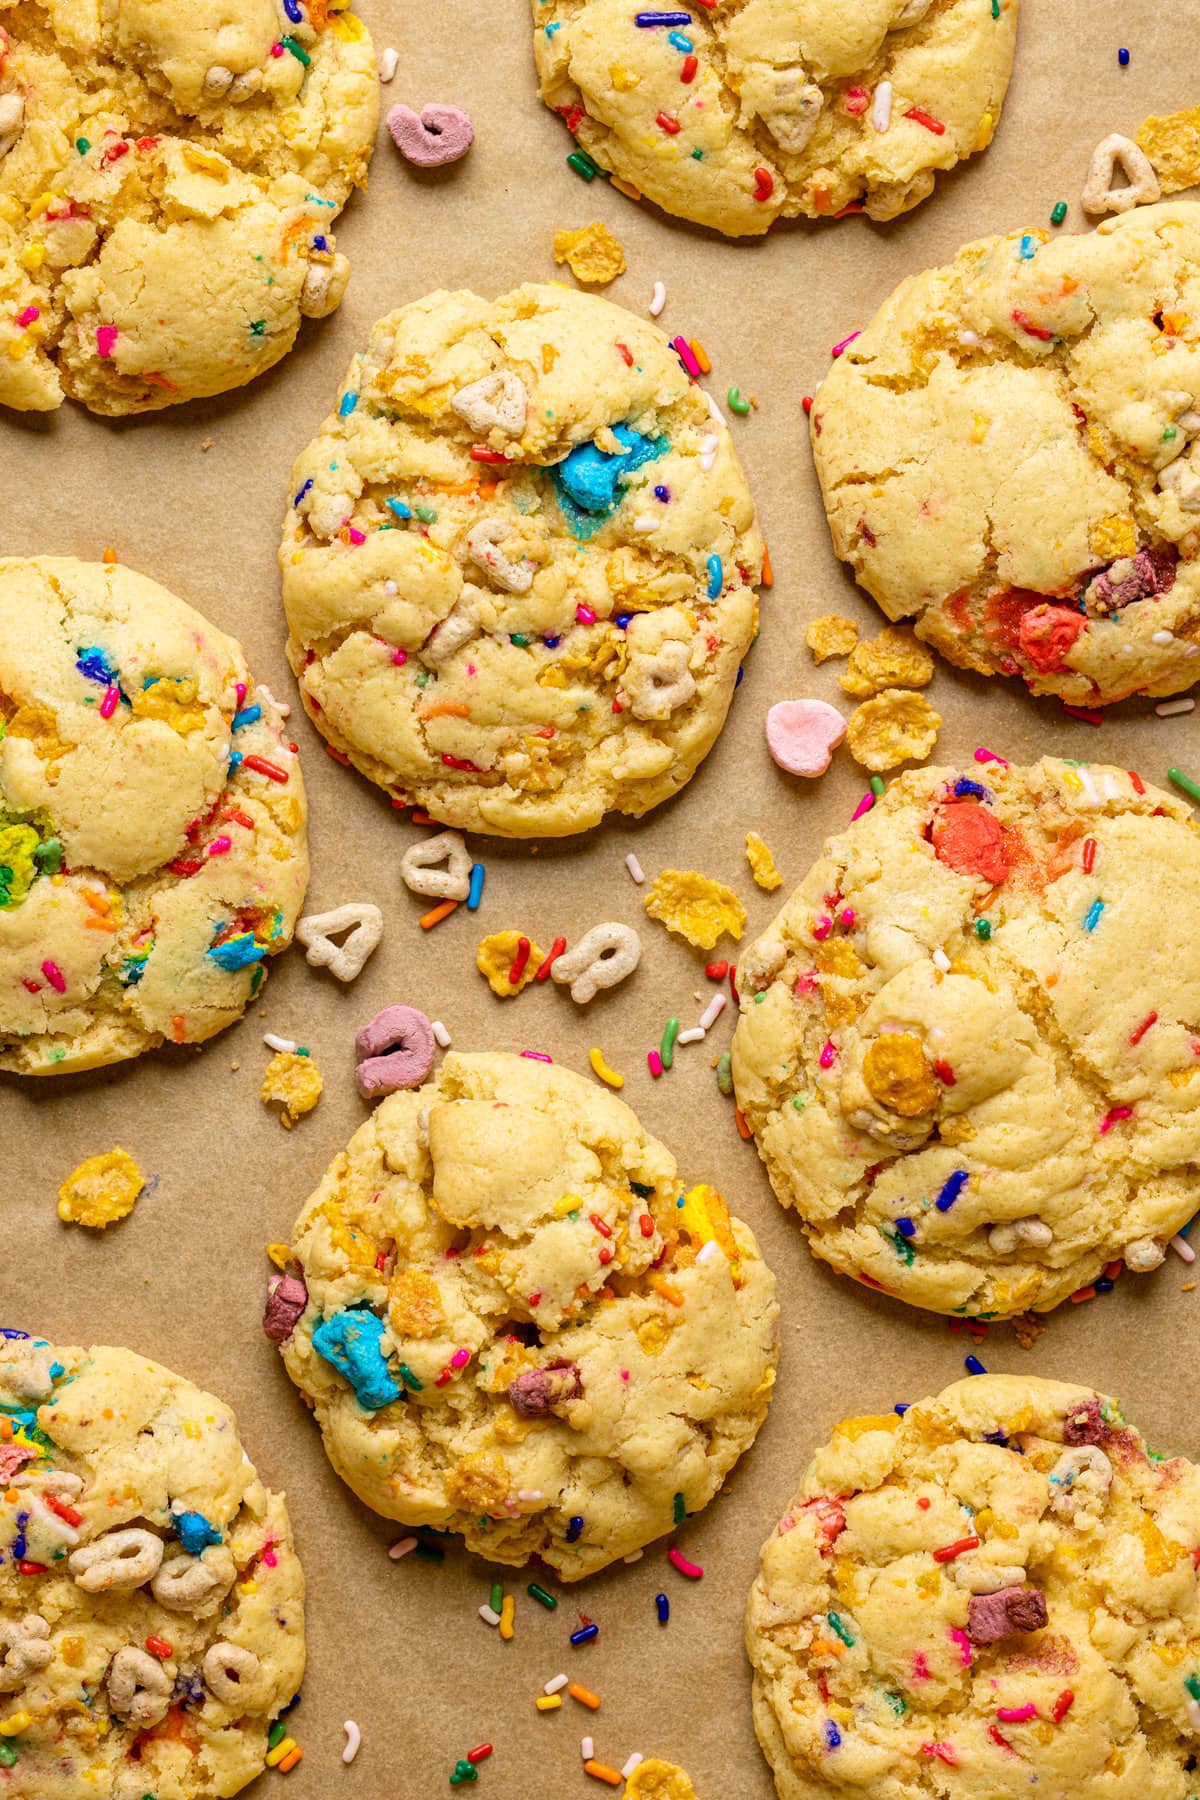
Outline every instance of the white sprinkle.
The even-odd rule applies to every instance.
[[[633,881],[638,885],[642,885],[645,879],[645,875],[639,860],[632,851],[625,857],[625,865]]]
[[[519,1501],[527,1503],[535,1503],[539,1501],[543,1498],[543,1490],[523,1489],[525,1490],[518,1490],[517,1497]]]
[[[965,347],[970,348],[979,347],[982,341],[978,333],[969,329],[965,329],[959,332],[959,343]]]
[[[1185,1263],[1193,1263],[1196,1259],[1196,1253],[1181,1234],[1170,1239],[1170,1245]]]
[[[393,1560],[398,1560],[407,1555],[417,1547],[418,1539],[414,1536],[410,1536],[397,1541],[389,1548],[388,1555]]]
[[[1193,1699],[1188,1699],[1187,1706],[1189,1721],[1194,1732],[1200,1733],[1200,1705]]]
[[[1163,629],[1154,633],[1152,639],[1152,643],[1157,646],[1164,647],[1169,645],[1174,641],[1173,633],[1168,630]]]
[[[1195,707],[1195,700],[1191,698],[1179,698],[1159,703],[1155,708],[1156,715],[1165,718],[1190,713]]]
[[[398,587],[395,581],[390,579],[385,582],[384,587],[385,595],[390,598],[394,597],[398,592]]]
[[[706,1035],[705,1031],[700,1025],[679,1033],[676,1039],[677,1046],[703,1041]]]
[[[648,309],[651,316],[657,318],[662,312],[666,303],[666,288],[664,283],[660,280],[654,283],[652,296]]]
[[[873,109],[873,123],[877,132],[886,133],[890,127],[893,95],[893,88],[891,82],[883,81],[876,87]]]
[[[590,1736],[584,1736],[580,1742],[580,1749],[581,1757],[585,1762],[591,1760],[594,1755],[594,1739]]]
[[[263,1037],[263,1043],[273,1051],[280,1053],[295,1053],[298,1048],[297,1042],[271,1033],[266,1033]]]
[[[361,1741],[361,1732],[357,1723],[352,1720],[346,1720],[343,1727],[347,1737],[347,1742],[342,1754],[342,1758],[344,1765],[352,1763],[358,1751]]]
[[[278,701],[266,685],[260,683],[257,687],[257,692],[265,697],[269,704],[278,711],[281,717],[285,719],[289,717],[292,710],[290,704]]]
[[[380,54],[378,67],[379,77],[383,83],[388,83],[393,79],[398,63],[398,53],[395,48],[388,46]]]
[[[952,966],[950,960],[944,951],[939,947],[932,952],[932,959],[936,968],[943,973],[948,973]]]
[[[488,1626],[497,1627],[500,1622],[500,1614],[489,1605],[485,1604],[478,1609],[479,1615]]]
[[[699,447],[699,462],[702,472],[710,472],[715,463],[719,442],[717,436],[709,434],[703,439]]]
[[[710,416],[717,425],[727,428],[725,419],[717,403],[711,394],[703,390],[708,405]]]
[[[624,1564],[629,1565],[634,1564],[642,1560],[644,1553],[641,1549],[636,1551],[622,1558]]]
[[[439,1020],[432,1020],[431,1025],[431,1030],[437,1044],[444,1049],[449,1048],[452,1042],[450,1034],[443,1023]]]
[[[553,1678],[544,1685],[543,1693],[548,1696],[555,1694],[568,1685],[569,1677],[564,1673]]]
[[[700,1028],[705,1031],[711,1028],[724,1009],[727,1003],[725,994],[717,993],[710,1001],[699,1021]]]
[[[620,1770],[623,1778],[628,1779],[640,1764],[645,1760],[642,1753],[634,1751]]]
[[[657,528],[659,521],[657,517],[650,515],[638,515],[634,521],[634,531],[640,534],[647,535],[653,533]]]

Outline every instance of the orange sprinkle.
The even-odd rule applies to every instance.
[[[741,1109],[735,1105],[734,1111],[735,1121],[740,1136],[744,1141],[748,1141],[752,1135]]]
[[[185,1029],[185,1020],[183,1015],[173,1015],[171,1021],[172,1038],[175,1043],[184,1043]]]
[[[543,343],[541,349],[542,371],[545,375],[551,372],[558,355],[557,347],[550,343]]]
[[[1094,1285],[1089,1285],[1073,1293],[1070,1298],[1072,1304],[1078,1304],[1095,1299],[1097,1290]]]
[[[105,917],[109,912],[111,903],[107,894],[101,894],[92,889],[85,887],[79,890],[86,904],[93,912]]]
[[[774,574],[768,547],[764,540],[761,585],[767,588],[774,587]]]
[[[689,346],[703,374],[710,374],[712,367],[711,362],[703,345],[699,340],[689,340]]]
[[[118,554],[115,548],[109,546],[104,549],[103,556],[104,565],[111,567],[118,562]]]
[[[468,718],[470,714],[470,707],[464,703],[449,701],[439,701],[423,709],[420,716],[424,720],[428,720],[443,717],[451,717]]]
[[[651,1284],[660,1295],[672,1305],[679,1307],[685,1303],[685,1297],[679,1288],[661,1275],[651,1277]]]
[[[427,931],[449,916],[461,904],[457,900],[449,899],[442,902],[420,917],[419,923],[422,929]]]
[[[567,1689],[568,1694],[577,1701],[593,1710],[598,1710],[601,1704],[600,1697],[590,1690],[577,1683],[570,1683]]]
[[[86,928],[112,934],[114,934],[120,929],[116,922],[106,918],[92,916],[85,922]]]
[[[302,1759],[303,1750],[297,1745],[278,1765],[279,1772],[283,1774],[289,1773]]]
[[[587,1759],[583,1766],[586,1774],[613,1787],[617,1787],[621,1785],[623,1778],[620,1773],[609,1766],[598,1762],[593,1759]]]
[[[470,494],[475,492],[480,484],[478,477],[473,477],[454,483],[422,484],[420,491],[424,493],[453,496]]]

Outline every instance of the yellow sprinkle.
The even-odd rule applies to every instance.
[[[7,1736],[15,1736],[29,1728],[34,1722],[33,1715],[27,1710],[22,1709],[0,1722],[0,1735]]]
[[[514,1636],[514,1628],[515,1600],[512,1595],[506,1595],[502,1603],[500,1616],[499,1631],[501,1638],[510,1642]]]
[[[589,1060],[592,1070],[598,1078],[613,1088],[619,1090],[624,1086],[624,1077],[608,1065],[601,1047],[593,1047],[589,1052]]]
[[[22,265],[29,271],[36,271],[44,263],[46,255],[46,246],[43,240],[37,239],[30,242],[22,251],[19,259]]]
[[[568,1194],[560,1197],[553,1207],[554,1216],[560,1218],[575,1210],[580,1209],[582,1204],[579,1195]]]
[[[265,1759],[267,1766],[276,1767],[291,1751],[297,1747],[294,1741],[289,1737],[284,1737],[274,1749],[268,1752]]]
[[[258,1582],[252,1578],[248,1578],[245,1582],[238,1584],[238,1592],[244,1596],[250,1596],[258,1593]]]
[[[538,1696],[535,1702],[536,1708],[542,1712],[547,1712],[561,1708],[563,1702],[559,1694]]]
[[[1074,771],[1064,770],[1062,774],[1062,780],[1073,792],[1083,792],[1083,783],[1081,779]]]
[[[138,1165],[128,1153],[117,1146],[111,1151],[88,1158],[75,1168],[60,1187],[57,1211],[60,1219],[95,1229],[103,1229],[109,1224],[130,1214],[146,1182]]]
[[[200,1440],[202,1436],[202,1432],[199,1426],[193,1420],[183,1420],[182,1427],[183,1434],[191,1439]]]

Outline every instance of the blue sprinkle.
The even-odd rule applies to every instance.
[[[893,1410],[899,1417],[903,1417],[910,1408],[911,1403],[897,1403],[893,1406]]]
[[[1100,899],[1094,901],[1083,921],[1083,929],[1090,933],[1094,931],[1106,904]]]
[[[328,241],[324,235],[318,234],[312,239],[312,248],[325,253],[328,249]]]
[[[186,1510],[174,1515],[175,1528],[185,1550],[193,1556],[200,1556],[206,1547],[222,1543],[222,1533],[199,1511]]]
[[[1034,258],[1037,249],[1036,240],[1028,234],[1021,237],[1019,253],[1021,260],[1028,261]]]
[[[111,685],[117,678],[117,669],[101,648],[93,646],[80,649],[76,663],[77,670],[88,679],[106,686]]]
[[[227,780],[230,780],[235,775],[243,760],[244,760],[242,752],[234,750],[230,756],[227,774]]]
[[[546,25],[544,29],[547,37],[552,37],[555,33],[561,29],[562,21],[555,21]]]
[[[583,1516],[576,1515],[569,1520],[565,1536],[568,1543],[575,1543],[583,1532],[585,1521]]]
[[[987,1374],[987,1370],[980,1360],[975,1355],[968,1355],[965,1359],[965,1366],[969,1374],[973,1376],[979,1376]]]
[[[56,1382],[60,1380],[66,1373],[65,1367],[61,1362],[55,1361],[50,1366],[49,1373],[52,1380]]]
[[[916,1232],[916,1226],[910,1218],[902,1217],[895,1221],[896,1229],[899,1234],[905,1238],[912,1238]]]
[[[744,677],[744,667],[739,666],[735,682],[735,692],[740,686]]]
[[[266,947],[257,943],[252,933],[244,933],[209,948],[206,954],[227,972],[236,972],[258,962],[267,954]]]
[[[1125,67],[1129,66],[1130,60],[1130,51],[1123,47],[1118,50],[1118,62],[1121,67]]]
[[[397,498],[387,498],[385,504],[395,517],[401,520],[409,520],[412,516],[411,508]]]
[[[297,0],[284,0],[284,10],[289,21],[294,24],[301,24],[303,16]]]
[[[471,866],[467,903],[469,911],[478,910],[481,901],[486,873],[485,867],[480,863],[476,863]]]
[[[231,729],[236,731],[256,722],[262,717],[262,706],[256,703],[237,712],[233,717]]]
[[[577,1630],[570,1635],[570,1642],[572,1646],[579,1646],[593,1641],[599,1636],[599,1625],[592,1623]]]
[[[654,487],[654,495],[661,503],[668,503],[670,500],[670,490],[666,485],[660,484]]]
[[[23,1340],[29,1340],[30,1334],[17,1328],[0,1327],[0,1336],[12,1341]]]
[[[709,599],[716,599],[720,595],[723,584],[723,566],[720,556],[713,555],[708,558],[707,566],[708,572],[708,586],[707,591]]]
[[[955,1203],[969,1180],[968,1171],[959,1170],[954,1172],[945,1183],[935,1202],[936,1209],[941,1212],[948,1212]]]
[[[14,1558],[18,1560],[23,1559],[27,1552],[27,1537],[25,1529],[29,1519],[29,1512],[18,1512],[16,1516],[17,1531],[12,1544],[12,1553]]]
[[[1093,1284],[1097,1293],[1107,1293],[1113,1291],[1114,1283],[1110,1278],[1100,1278]]]
[[[555,636],[551,637],[547,637],[543,639],[544,646],[551,649],[556,648],[561,642],[561,636]]]
[[[691,25],[693,21],[689,12],[666,12],[644,11],[636,14],[634,20],[636,26],[643,29],[667,26]]]
[[[344,418],[352,414],[357,405],[359,396],[357,392],[350,391],[343,395],[339,405],[339,416]]]
[[[669,1620],[670,1612],[670,1604],[668,1596],[661,1591],[655,1597],[655,1603],[658,1621],[662,1624],[666,1624]]]
[[[342,1311],[320,1321],[312,1333],[313,1349],[350,1382],[360,1406],[365,1410],[376,1410],[400,1398],[402,1390],[389,1374],[386,1360],[379,1346],[384,1327],[382,1319],[367,1307]]]
[[[619,629],[623,631],[626,629],[633,615],[629,613],[616,614],[615,622]]]
[[[833,1720],[825,1720],[825,1739],[827,1747],[831,1752],[840,1747],[842,1742],[841,1733]]]
[[[692,40],[679,30],[672,30],[668,35],[668,42],[683,54],[692,52],[694,45]]]
[[[312,488],[314,484],[313,478],[308,478],[303,484],[294,497],[293,502],[293,507],[298,507],[300,503],[305,496]]]
[[[961,777],[956,780],[953,790],[954,796],[958,798],[972,797],[984,802],[991,802],[991,796],[988,790],[981,784],[965,777]]]

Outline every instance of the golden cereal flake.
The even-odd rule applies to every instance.
[[[504,930],[485,937],[477,946],[476,963],[495,995],[502,998],[517,994],[532,981],[544,957],[543,951],[531,939],[529,954],[521,974],[515,982],[510,980],[510,972],[516,963],[522,934],[514,930]]]
[[[897,689],[889,689],[856,707],[847,725],[847,744],[855,760],[872,772],[880,773],[896,767],[908,760],[923,760],[933,751],[942,719],[921,694]]]
[[[712,950],[724,932],[740,940],[746,917],[745,908],[732,889],[695,871],[668,869],[660,872],[644,900],[646,913],[698,948]]]
[[[1148,117],[1139,129],[1136,141],[1152,163],[1164,195],[1169,195],[1200,183],[1200,106],[1171,114]]]
[[[874,639],[854,646],[846,673],[838,678],[841,688],[850,695],[865,699],[892,687],[920,688],[929,684],[934,674],[934,662],[929,652],[917,639],[910,627],[886,626]]]
[[[858,622],[835,613],[821,614],[809,623],[806,633],[806,642],[815,662],[820,663],[830,658],[847,656],[854,650],[858,639]]]
[[[891,1032],[875,1039],[866,1053],[863,1064],[863,1080],[869,1091],[880,1104],[903,1117],[913,1118],[931,1112],[938,1103],[940,1088],[920,1039],[910,1032]]]
[[[757,885],[765,891],[772,891],[782,886],[782,877],[778,871],[771,851],[763,839],[755,833],[746,833],[746,854],[752,875]]]
[[[559,264],[566,263],[578,281],[592,285],[607,285],[625,272],[626,262],[622,246],[602,222],[594,221],[588,225],[576,230],[563,229],[555,233],[553,244],[555,261]]]
[[[626,1800],[698,1800],[696,1791],[687,1773],[679,1766],[655,1758],[644,1761],[635,1768],[628,1780],[625,1790]]]
[[[281,1107],[280,1122],[289,1130],[297,1118],[315,1109],[323,1090],[323,1079],[310,1057],[293,1052],[280,1052],[274,1056],[264,1072],[260,1093],[261,1102],[267,1106],[277,1102]]]
[[[1118,514],[1104,518],[1091,527],[1089,533],[1089,546],[1094,556],[1100,561],[1109,562],[1117,559],[1133,557],[1136,553],[1138,546],[1137,528],[1132,518]]]
[[[59,1189],[58,1216],[64,1221],[102,1230],[109,1224],[130,1215],[145,1185],[145,1179],[135,1160],[119,1146],[110,1151],[87,1158],[72,1171]]]

